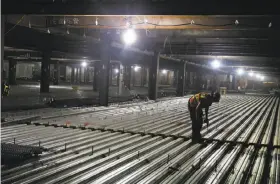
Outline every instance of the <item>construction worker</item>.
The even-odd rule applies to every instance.
[[[6,81],[2,81],[2,86],[1,90],[2,88],[1,95],[3,99],[3,96],[8,96],[9,94],[9,90],[10,88]]]
[[[209,94],[207,93],[199,93],[191,97],[188,102],[188,110],[189,110],[192,123],[192,141],[195,142],[200,142],[201,140],[201,136],[200,131],[202,127],[203,121],[203,113],[202,109],[204,108],[206,117],[205,118],[204,123],[209,123],[208,116],[208,111],[213,102],[219,102],[220,98],[220,93],[216,92],[214,93]]]

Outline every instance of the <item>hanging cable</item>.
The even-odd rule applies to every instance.
[[[11,31],[19,24],[20,24],[20,23],[23,19],[25,16],[24,14],[13,27],[7,31],[4,35],[6,35]]]

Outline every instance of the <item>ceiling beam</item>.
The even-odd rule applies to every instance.
[[[207,30],[251,30],[270,29],[269,24],[273,21],[273,29],[279,29],[278,23],[280,23],[279,16],[268,16],[258,15],[247,17],[249,16],[212,16],[190,15],[184,15],[179,16],[169,15],[160,15],[156,16],[147,15],[143,16],[46,16],[47,27],[58,27],[81,28],[104,29],[126,29],[131,26],[134,29],[158,29],[179,30],[184,29]]]
[[[2,14],[28,14],[61,15],[223,15],[227,14],[232,15],[245,15],[254,13],[262,15],[267,14],[279,14],[279,11],[277,2],[265,1],[232,1],[234,2],[221,1],[217,2],[212,0],[206,1],[198,0],[194,1],[176,0],[154,1],[149,0],[135,1],[131,1],[123,0],[107,2],[97,1],[79,1],[75,0],[59,1],[48,0],[44,1],[18,0],[2,0]]]

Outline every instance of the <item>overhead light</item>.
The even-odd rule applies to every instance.
[[[119,69],[116,68],[114,71],[116,72],[114,73],[119,73]]]
[[[265,78],[266,77],[262,76],[259,78],[263,81]]]
[[[50,29],[48,27],[47,32],[49,35],[50,33]]]
[[[84,31],[83,36],[85,39],[86,35],[85,30]]]
[[[95,24],[97,27],[98,23],[98,18],[96,18]]]
[[[162,70],[162,73],[165,74],[167,73],[167,70],[163,69],[165,70]]]
[[[69,34],[70,34],[68,27],[66,33]]]
[[[248,73],[250,77],[253,77],[254,75],[254,73],[252,71]]]
[[[216,69],[220,67],[220,61],[218,60],[214,60],[211,64],[212,68]]]
[[[145,17],[144,22],[146,25],[148,22],[148,21]]]
[[[241,68],[240,67],[237,71],[238,76],[239,75],[243,75],[244,74],[244,70]]]
[[[87,65],[87,61],[86,63],[85,61],[81,63],[82,67],[86,67]]]
[[[129,45],[135,42],[137,37],[135,32],[134,29],[127,29],[123,34],[122,36],[123,40],[125,43],[125,44]]]
[[[134,72],[135,70],[136,72],[142,67],[138,66],[135,66],[134,68]]]
[[[262,77],[260,76],[262,75],[258,74],[257,73],[256,78],[260,79]]]

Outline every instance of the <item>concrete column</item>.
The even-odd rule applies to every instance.
[[[5,31],[5,15],[1,15],[1,78],[3,82],[4,76],[4,47]]]
[[[135,84],[135,78],[136,72],[133,68],[132,75],[132,85],[134,88]]]
[[[75,75],[75,83],[78,83],[79,79],[79,68],[77,68],[79,67],[75,68],[75,72],[76,70]]]
[[[149,90],[148,88],[149,94],[149,99],[154,100],[158,99],[157,98],[158,84],[158,73],[159,67],[160,53],[159,51],[155,51],[150,64],[149,79]]]
[[[174,74],[173,79],[174,77],[173,86],[173,87],[177,88],[178,84],[178,71],[176,70],[174,70]]]
[[[130,91],[131,85],[130,87],[131,79],[131,65],[127,65],[125,66],[124,77],[124,83],[126,84],[124,84]]]
[[[232,77],[232,90],[236,90],[236,76],[234,74]]]
[[[97,62],[97,60],[94,64],[94,68],[93,81],[93,91],[98,91],[98,83],[100,68],[100,62]]]
[[[212,90],[215,91],[217,90],[217,76],[215,72],[213,75],[213,79],[212,77],[213,81]]]
[[[84,83],[86,83],[86,85],[89,81],[89,68],[84,68]]]
[[[59,83],[60,75],[60,66],[58,61],[55,65],[54,63],[54,80],[53,84],[56,85],[60,84]]]
[[[186,74],[186,88],[190,88],[190,79],[191,81],[190,75],[190,71],[187,71]]]
[[[109,35],[103,35],[103,41],[100,46],[100,55],[101,61],[100,66],[99,83],[100,81],[98,88],[99,86],[99,104],[102,106],[108,106],[109,87],[109,75],[110,65],[111,51],[110,40]]]
[[[9,84],[11,85],[15,85],[16,83],[16,69],[17,61],[13,60],[9,60]]]
[[[118,94],[121,95],[123,90],[124,84],[124,80],[123,82],[124,74],[123,76],[124,72],[124,68],[122,64],[120,64],[119,67],[118,83]]]
[[[145,81],[146,73],[145,71],[147,70],[143,67],[141,67],[141,86],[144,86],[145,85]]]
[[[226,85],[227,89],[230,89],[230,74],[227,74],[226,81],[227,84]]]
[[[146,68],[146,81],[147,79],[146,83],[148,84],[149,76],[149,70],[150,69]]]
[[[75,80],[75,69],[72,65],[71,70],[71,83],[73,84]]]
[[[202,83],[201,74],[198,70],[195,74],[196,76],[195,85],[195,89],[199,91],[200,90],[201,90]]]
[[[79,70],[79,83],[83,82],[82,81],[82,67],[80,67]]]
[[[179,68],[178,73],[178,77],[177,92],[177,96],[184,96],[185,84],[185,77],[186,69],[186,65],[185,63]]]
[[[120,86],[120,74],[121,76],[120,69],[120,64],[118,64],[116,68],[120,71],[117,73],[117,86]],[[113,67],[111,70],[111,72],[112,72],[116,73],[115,72],[115,68],[114,66],[114,71],[113,71]]]
[[[109,64],[109,86],[112,86],[113,72],[113,68],[112,64]]]
[[[43,93],[49,92],[50,76],[50,67],[51,55],[51,51],[44,51],[43,54],[43,58],[41,66],[41,73],[40,88],[40,92]]]

